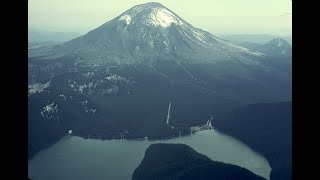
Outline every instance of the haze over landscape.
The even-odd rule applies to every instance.
[[[268,34],[286,36],[291,36],[292,30],[292,2],[289,0],[271,0],[267,1],[261,0],[243,0],[239,1],[233,0],[198,0],[197,2],[181,0],[159,0],[158,2],[171,9],[185,20],[196,27],[199,27],[214,34]],[[96,0],[84,1],[70,0],[66,1],[62,0],[29,0],[28,11],[29,26],[44,29],[62,32],[76,32],[84,34],[91,30],[112,19],[131,7],[138,4],[142,4],[151,1],[143,0],[113,1]]]

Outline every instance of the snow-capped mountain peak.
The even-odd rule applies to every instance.
[[[120,17],[119,20],[120,21],[124,20],[126,23],[126,24],[130,24],[130,23],[132,19],[133,18],[129,15],[124,15]]]
[[[180,20],[169,11],[163,8],[153,8],[151,13],[149,15],[145,20],[146,24],[154,25],[155,26],[168,27],[171,23],[175,23],[179,25],[183,25],[183,22]]]
[[[29,55],[36,56],[45,56],[50,58],[54,58],[72,54],[81,58],[91,64],[115,63],[118,64],[131,64],[145,62],[149,64],[153,64],[153,59],[167,59],[185,61],[184,63],[214,63],[228,60],[232,61],[236,60],[249,64],[256,64],[258,59],[264,55],[260,53],[253,52],[248,49],[234,45],[216,37],[210,33],[195,27],[185,21],[172,11],[161,4],[152,2],[144,4],[137,5],[124,12],[110,21],[91,31],[85,35],[62,44],[55,46],[52,48],[42,49],[45,51],[29,51]],[[255,59],[253,61],[248,59]]]
[[[175,15],[172,11],[165,7],[161,4],[152,2],[153,3],[148,3],[135,6],[122,14],[118,19],[120,21],[124,21],[128,25],[131,23],[141,23],[145,25],[159,27],[165,28],[169,26],[173,23],[174,23],[178,25],[183,25],[184,23],[182,19]]]

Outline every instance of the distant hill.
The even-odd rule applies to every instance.
[[[214,127],[242,141],[266,157],[270,164],[272,169],[271,174],[271,180],[287,180],[291,179],[292,171],[292,102],[281,102],[277,103],[265,103],[253,104],[242,107],[230,112],[228,116],[223,118],[218,118],[214,123]]]
[[[232,41],[242,43],[248,42],[253,43],[264,44],[272,40],[273,39],[278,38],[282,38],[286,40],[290,44],[292,44],[292,37],[290,36],[278,36],[266,34],[232,34],[228,35],[219,35],[217,36],[223,39]]]
[[[182,144],[151,144],[145,152],[145,156],[141,163],[135,170],[133,175],[132,180],[149,180],[153,179],[162,180],[209,180],[216,179],[220,180],[227,179],[235,179],[258,180],[262,180],[265,179],[253,173],[246,169],[233,165],[215,161],[213,161],[206,156],[199,153],[194,150],[190,147],[186,145]]]
[[[58,42],[60,43],[68,41],[77,37],[81,36],[82,34],[74,32],[58,32],[46,30],[37,29],[33,28],[29,28],[28,31],[28,42]]]
[[[240,43],[238,44],[240,45],[254,51],[258,51],[263,53],[271,57],[281,58],[286,57],[291,57],[292,55],[292,47],[285,39],[281,38],[276,38],[264,44],[259,44],[250,42],[246,42]]]
[[[285,40],[281,38],[276,38],[261,46],[257,47],[257,50],[266,54],[270,56],[277,57],[285,57],[292,56],[292,48],[290,44]]]
[[[44,46],[48,46],[58,44],[61,42],[53,41],[35,41],[33,42],[28,42],[28,49],[38,48]]]

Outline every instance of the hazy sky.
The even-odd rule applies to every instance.
[[[160,0],[154,2],[159,2],[177,14],[195,27],[208,31],[214,34],[238,34],[242,33],[257,34],[291,35],[292,29],[292,5],[291,0]],[[29,26],[57,31],[85,33],[96,28],[106,22],[111,20],[123,12],[135,5],[153,1],[141,0],[51,0],[29,0],[28,11]]]

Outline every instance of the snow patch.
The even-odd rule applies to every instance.
[[[87,88],[87,85],[85,84],[81,85],[79,85],[78,89],[81,94],[82,94],[84,89]]]
[[[149,46],[154,47],[154,44],[152,39],[150,41],[146,41],[151,45]]]
[[[133,9],[134,11],[138,13],[142,11],[143,10],[145,9],[140,6],[135,6]]]
[[[89,108],[88,105],[88,100],[84,100],[86,101],[81,101],[82,106],[83,106],[86,113],[95,113],[96,111],[96,109]]]
[[[265,56],[265,54],[257,51],[252,51],[247,48],[233,44],[223,40],[215,37],[214,36],[210,36],[214,39],[228,46],[234,50],[236,50],[236,51],[252,55],[261,57]]]
[[[55,119],[55,118],[59,111],[58,110],[58,104],[55,104],[53,101],[52,103],[47,105],[43,107],[43,111],[41,113],[42,116],[49,119]]]
[[[39,83],[31,84],[33,85],[28,85],[28,96],[32,94],[43,92],[46,88],[50,87],[50,85],[51,81],[48,81],[48,82],[44,84]]]
[[[194,36],[200,41],[205,44],[206,44],[206,39],[203,34],[202,32],[194,31],[193,32]]]
[[[89,72],[81,74],[85,77],[91,77],[95,75],[95,73],[93,72]]]
[[[127,15],[124,15],[120,17],[119,20],[124,20],[128,26],[129,23],[130,25],[131,20],[132,20],[131,16]]]
[[[119,89],[117,85],[112,85],[111,87],[103,91],[105,94],[116,94],[117,93]]]
[[[163,41],[167,49],[168,49],[168,43],[165,41]]]
[[[173,14],[169,11],[163,8],[153,8],[151,13],[150,13],[148,18],[147,19],[146,23],[152,25],[156,26],[167,27],[171,25],[171,23],[175,23],[181,25],[184,23],[180,20]]]
[[[105,77],[105,79],[115,83],[115,82],[122,81],[128,83],[130,83],[130,80],[124,77],[114,74],[112,75],[111,75],[107,77]]]

